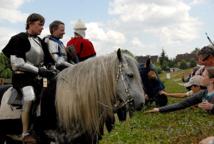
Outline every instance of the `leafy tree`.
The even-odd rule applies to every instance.
[[[161,55],[159,59],[160,66],[162,70],[168,71],[169,69],[169,59],[166,55],[164,49],[162,49],[162,51]]]
[[[10,63],[7,57],[2,53],[0,53],[0,77],[3,78],[11,78],[12,74],[11,68],[10,67]]]
[[[11,78],[12,74],[12,72],[10,68],[6,68],[1,74],[1,77],[6,78]]]
[[[191,59],[189,62],[190,64],[190,68],[195,67],[197,64],[195,60]]]
[[[199,48],[195,48],[191,53],[191,54],[195,54],[196,55],[200,49]]]
[[[166,55],[164,50],[162,48],[161,57],[160,55],[159,60],[160,65],[161,67],[164,63],[164,62]]]
[[[168,65],[171,69],[171,67],[176,67],[176,63],[175,59],[171,59],[171,61],[170,59]]]
[[[183,60],[184,61],[181,61],[179,68],[182,69],[187,69],[188,67],[187,62]]]

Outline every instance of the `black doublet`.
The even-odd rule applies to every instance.
[[[26,53],[30,50],[31,46],[30,41],[29,43],[28,37],[29,37],[27,33],[22,32],[12,37],[8,43],[2,51],[9,59],[10,57],[10,55],[15,55],[20,58],[23,58],[26,62]],[[34,88],[38,86],[36,80],[36,76],[38,75],[29,72],[25,72],[20,74],[15,74],[17,73],[13,72],[12,79],[12,83],[14,87],[19,89],[25,86],[27,86],[32,85]],[[52,64],[54,63],[49,52],[45,43],[39,38],[40,41],[42,45],[42,47],[44,54],[44,64],[47,65]]]

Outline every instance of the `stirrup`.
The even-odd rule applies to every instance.
[[[22,138],[23,144],[29,144],[27,143],[33,144],[37,144],[37,140],[36,139],[33,135],[28,132],[24,132],[23,134],[22,132]]]
[[[31,134],[27,131],[28,132],[24,132],[22,133],[22,137],[23,139],[26,135],[27,136]]]

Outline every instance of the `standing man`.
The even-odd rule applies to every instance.
[[[86,27],[84,23],[80,20],[79,20],[75,23],[74,28],[74,37],[73,37],[68,41],[67,45],[68,47],[70,46],[74,47],[75,50],[79,60],[79,62],[83,61],[91,57],[96,56],[96,53],[94,48],[92,42],[87,39],[85,39],[85,32],[87,28]],[[77,59],[77,61],[76,64],[78,61]]]
[[[41,83],[42,79],[39,79],[38,76],[45,77],[53,76],[54,72],[50,70],[45,69],[44,67],[39,67],[42,66],[52,64],[53,62],[47,48],[46,48],[44,43],[42,41],[38,36],[42,31],[45,20],[42,15],[35,13],[31,13],[28,17],[26,21],[26,32],[22,32],[12,37],[8,43],[2,51],[10,60],[13,72],[12,77],[12,82],[13,86],[23,97],[23,102],[21,118],[22,119],[23,131],[22,133],[23,143],[36,143],[36,139],[30,134],[30,114],[32,103],[36,98],[39,94],[41,90],[41,85],[37,83]]]
[[[62,39],[64,34],[65,34],[65,28],[64,23],[58,20],[55,20],[49,25],[50,35],[44,38],[44,41],[47,45],[50,53],[55,63],[56,68],[59,70],[61,70],[67,67],[73,65],[68,62],[67,61],[67,55],[65,51],[65,47],[63,43],[60,39]]]

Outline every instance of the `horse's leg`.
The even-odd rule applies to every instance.
[[[60,131],[60,133],[58,132],[56,136],[56,143],[59,144],[72,144],[70,143],[75,144],[97,144],[99,140],[98,139],[98,134],[93,134],[93,135],[86,132],[87,133],[77,133],[76,135],[70,134],[64,131]]]
[[[104,121],[102,121],[104,120],[100,121],[99,132],[99,140],[101,140],[103,135],[104,135]]]
[[[99,138],[98,134],[91,135],[87,133],[85,133],[78,138],[73,141],[72,142],[72,143],[77,144],[97,144],[99,140],[98,136]]]
[[[109,116],[106,118],[105,123],[107,129],[107,128],[108,132],[111,132],[111,130],[114,128],[115,118],[114,115],[112,117],[111,116]],[[118,114],[119,115],[119,114]],[[118,116],[119,117],[119,116]]]
[[[126,111],[126,107],[125,106],[117,110],[117,114],[120,121],[125,121],[126,119],[127,112]]]

